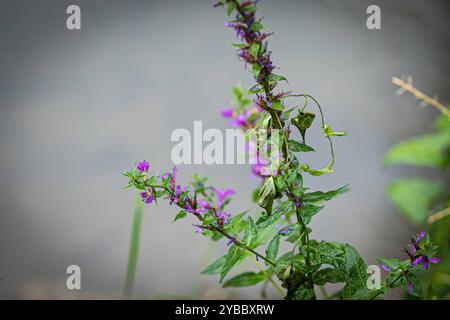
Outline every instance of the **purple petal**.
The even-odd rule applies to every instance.
[[[143,173],[148,171],[149,169],[149,163],[145,160],[141,160],[136,166],[136,167],[139,171]]]
[[[412,261],[411,266],[415,266],[421,263],[424,259],[424,257],[422,256],[420,257],[419,257],[413,260],[413,263]]]
[[[392,271],[390,270],[392,269],[387,266],[383,264],[380,264],[380,267],[386,271],[388,272]]]
[[[414,292],[413,286],[412,282],[408,280],[407,288],[409,293],[409,294],[413,294]]]
[[[440,259],[435,257],[433,257],[429,259],[429,263],[430,262],[434,264],[436,264],[440,262]]]
[[[233,108],[224,108],[223,110],[222,108],[221,114],[223,117],[228,118],[232,118],[233,114]]]
[[[290,232],[291,228],[290,227],[286,227],[284,228],[279,231],[278,230],[278,234],[285,234],[289,232]]]

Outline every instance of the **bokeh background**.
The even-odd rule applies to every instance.
[[[239,82],[250,86],[251,77],[228,44],[234,40],[234,32],[222,26],[226,19],[224,9],[213,9],[213,1],[126,1],[0,0],[0,277],[7,281],[0,284],[0,298],[120,298],[125,274],[135,194],[130,190],[121,190],[125,182],[120,173],[144,157],[151,162],[151,169],[163,171],[172,167],[170,133],[177,128],[193,129],[193,120],[202,120],[204,128],[228,128],[218,111],[230,102],[230,88]],[[331,189],[350,182],[353,191],[331,202],[313,221],[313,237],[353,243],[370,265],[377,256],[397,257],[402,255],[401,248],[415,230],[394,209],[385,197],[384,188],[395,176],[412,174],[415,169],[385,169],[382,164],[383,153],[393,144],[410,136],[430,131],[436,110],[420,110],[412,97],[396,97],[390,79],[393,75],[408,74],[414,76],[416,85],[429,94],[439,93],[441,102],[449,101],[449,0],[399,0],[395,1],[337,0],[263,1],[259,4],[267,26],[274,32],[271,43],[275,63],[289,80],[289,88],[317,96],[324,107],[328,121],[335,130],[349,130],[349,136],[336,141],[336,161],[335,174],[320,178],[306,177],[306,183],[313,188]],[[145,208],[139,260],[133,298],[189,297],[206,298],[258,298],[258,289],[222,290],[216,283],[216,276],[199,276],[201,269],[226,250],[226,242],[211,244],[195,233],[188,219],[172,224],[175,208],[163,204]],[[179,169],[181,181],[187,182],[194,171],[208,176],[214,185],[235,188],[238,193],[230,208],[235,212],[249,208],[251,192],[256,184],[247,165],[224,165],[220,166],[182,165]],[[76,292],[65,289],[66,266],[78,264],[82,271],[82,290]],[[82,11],[82,31],[66,30],[66,9],[69,4],[79,4]],[[366,7],[377,3],[382,9],[382,29],[373,31],[366,29]],[[328,163],[326,144],[317,133],[309,137],[318,152],[308,159],[320,166]]]

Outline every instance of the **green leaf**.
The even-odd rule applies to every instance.
[[[393,270],[397,269],[399,265],[400,261],[399,259],[394,258],[390,259],[382,258],[378,258],[376,259],[378,263],[386,266],[390,269]]]
[[[263,208],[270,214],[272,210],[272,206],[276,193],[275,183],[274,185],[273,177],[268,177],[267,179],[266,177],[264,184],[261,189],[260,192],[258,201],[258,205]]]
[[[301,174],[296,170],[293,170],[289,175],[287,179],[287,181],[290,187],[290,190],[296,197],[301,198],[303,194],[304,191],[303,186],[303,178]]]
[[[306,130],[310,128],[315,118],[315,114],[307,112],[303,112],[299,110],[298,115],[295,117],[291,119],[291,123],[300,131],[303,141],[305,141]]]
[[[180,219],[185,218],[187,216],[187,212],[183,210],[181,210],[176,216],[174,220],[174,222],[175,222]]]
[[[247,47],[247,44],[243,43],[233,43],[232,46],[236,48],[241,49]]]
[[[346,244],[345,247],[345,268],[347,275],[347,283],[343,290],[342,294],[344,298],[348,298],[352,296],[359,290],[367,287],[366,283],[368,276],[367,271],[367,266],[355,248],[350,245]]]
[[[217,259],[205,268],[201,273],[201,274],[206,275],[211,275],[220,273],[221,270],[223,265],[224,265],[226,259],[226,255],[223,255]]]
[[[243,273],[238,275],[226,281],[223,285],[224,288],[231,287],[242,287],[253,286],[266,279],[266,277],[263,273],[245,272]]]
[[[423,297],[424,294],[422,285],[421,284],[415,274],[411,273],[408,276],[407,281],[408,279],[406,286],[406,290],[412,295],[420,297]],[[411,288],[408,289],[408,283],[410,284]],[[413,289],[411,293],[409,289]]]
[[[327,125],[328,124],[324,124],[323,129],[322,127],[323,132],[326,137],[335,136],[343,136],[347,135],[347,132],[336,132],[331,129],[332,128]]]
[[[247,221],[247,226],[244,235],[243,243],[244,242],[246,246],[251,247],[253,247],[258,237],[258,233],[255,225],[252,218],[250,216]]]
[[[255,59],[258,58],[259,53],[260,49],[260,44],[256,43],[253,43],[250,47],[249,51],[250,53]]]
[[[284,81],[288,82],[286,78],[283,76],[274,74],[271,74],[268,76],[268,80],[271,82]]]
[[[443,191],[443,186],[441,182],[437,181],[432,181],[419,178],[403,178],[395,181],[390,184],[387,189],[387,194],[389,198],[404,216],[405,216],[413,223],[417,225],[425,222],[429,210],[432,203]]]
[[[284,109],[284,107],[281,101],[279,100],[275,100],[271,102],[270,109],[278,110],[279,111],[283,111]]]
[[[318,265],[327,264],[339,269],[345,268],[345,245],[337,242],[323,241],[310,240],[309,244],[310,246],[310,259],[312,265]]]
[[[288,141],[289,145],[289,150],[293,152],[314,152],[315,150],[311,147],[305,144],[297,142],[298,141],[292,140],[290,140]]]
[[[225,230],[229,233],[237,233],[244,229],[247,224],[243,219],[247,215],[248,211],[247,209],[246,211],[242,212],[237,215],[233,216],[230,220],[225,226]]]
[[[236,6],[236,2],[229,2],[227,6],[227,14],[229,17],[234,10],[235,10]]]
[[[270,242],[266,250],[266,257],[271,261],[275,261],[276,258],[279,250],[280,238],[279,234],[278,236],[277,234]]]
[[[246,256],[246,250],[241,248],[234,244],[232,244],[228,250],[225,260],[225,261],[221,269],[220,277],[219,281],[221,284],[223,280],[230,270],[238,264],[242,262]]]
[[[313,216],[323,209],[325,207],[323,206],[318,206],[311,204],[306,204],[301,207],[300,214],[305,224],[309,224]]]
[[[344,271],[339,269],[333,268],[326,268],[320,270],[313,274],[313,282],[317,285],[324,285],[327,283],[342,283],[346,281],[346,275]]]
[[[450,118],[447,116],[443,114],[436,119],[435,126],[438,130],[446,131],[450,131]]]
[[[264,28],[263,24],[260,24],[262,23],[256,21],[256,22],[253,23],[251,27],[251,31],[253,32],[257,32],[263,29]]]
[[[424,135],[404,141],[396,145],[389,150],[384,159],[385,164],[396,164],[411,165],[418,166],[435,167],[439,168],[444,166],[446,162],[446,157],[445,152],[450,146],[450,131],[443,131],[439,132]]]
[[[366,287],[357,290],[352,296],[348,297],[349,300],[371,300],[380,295],[384,293],[384,288],[376,289],[369,289]]]
[[[339,195],[340,195],[349,191],[349,187],[348,189],[349,184],[347,184],[337,189],[325,192],[319,191],[304,194],[302,200],[303,202],[314,203],[320,203],[326,201],[328,201]]]
[[[333,162],[332,160],[327,167],[320,169],[311,169],[308,164],[303,164],[301,168],[302,168],[302,170],[314,176],[320,176],[324,174],[329,174],[335,172],[332,170]]]

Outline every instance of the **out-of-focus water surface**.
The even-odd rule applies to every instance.
[[[0,276],[8,281],[0,284],[0,298],[118,298],[123,285],[131,226],[134,192],[121,190],[125,182],[120,173],[142,158],[150,160],[152,171],[170,170],[171,132],[177,128],[193,129],[193,120],[202,120],[204,128],[227,128],[227,123],[220,117],[219,110],[230,102],[229,88],[239,82],[250,86],[251,78],[228,43],[234,40],[234,32],[223,27],[226,17],[223,9],[213,9],[213,1],[76,1],[82,9],[82,31],[68,31],[65,26],[66,7],[74,1],[41,0],[36,4],[25,1],[0,0],[0,211]],[[326,112],[327,120],[335,130],[348,130],[349,136],[336,141],[336,173],[322,178],[307,177],[304,182],[312,188],[331,189],[350,182],[352,191],[330,203],[313,221],[314,238],[343,241],[355,244],[369,264],[378,256],[400,256],[402,246],[414,230],[403,217],[398,216],[383,193],[387,183],[399,174],[413,174],[415,170],[382,168],[382,156],[389,146],[407,137],[431,130],[435,110],[419,110],[413,97],[396,97],[390,79],[392,75],[411,74],[416,80],[416,84],[427,93],[439,93],[441,101],[448,101],[449,67],[448,1],[378,1],[382,11],[382,30],[370,31],[365,26],[367,1],[334,0],[260,1],[261,13],[267,26],[276,33],[270,43],[275,63],[289,80],[289,88],[318,97]],[[146,207],[134,298],[191,296],[205,298],[257,298],[258,289],[220,290],[215,277],[199,275],[200,269],[227,249],[225,241],[212,245],[195,233],[189,219],[172,224],[176,209],[165,204]],[[208,176],[215,185],[234,188],[238,193],[230,208],[233,213],[249,208],[251,192],[257,182],[251,178],[249,167],[244,165],[211,166],[184,165],[179,167],[180,181],[187,182],[194,170]],[[65,268],[71,264],[80,265],[82,272],[82,291],[74,293],[65,289]],[[308,139],[318,152],[307,158],[318,166],[327,164],[327,145],[318,133]]]

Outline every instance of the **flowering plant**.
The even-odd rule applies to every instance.
[[[195,219],[195,230],[201,235],[214,241],[226,238],[229,252],[214,261],[203,270],[202,274],[218,274],[220,283],[225,287],[238,287],[251,286],[263,282],[272,284],[283,298],[292,300],[305,299],[316,299],[315,287],[319,287],[326,299],[375,299],[389,290],[402,285],[413,294],[421,295],[422,291],[416,280],[416,273],[429,267],[429,263],[437,263],[438,259],[433,256],[436,250],[424,232],[414,238],[407,250],[408,259],[401,261],[397,259],[379,259],[380,266],[389,273],[385,280],[372,286],[370,273],[366,264],[355,248],[348,244],[311,239],[310,221],[324,208],[324,203],[347,191],[348,185],[329,191],[310,191],[303,183],[303,174],[317,176],[332,173],[335,159],[332,138],[346,135],[346,132],[336,132],[326,123],[321,106],[313,96],[303,93],[275,92],[278,83],[287,79],[273,72],[275,68],[268,46],[268,39],[271,34],[264,31],[262,20],[256,17],[256,1],[220,0],[215,6],[225,6],[229,15],[233,15],[235,19],[225,24],[234,30],[241,42],[234,44],[238,51],[238,56],[252,72],[256,84],[248,90],[233,88],[236,107],[222,110],[222,115],[230,120],[230,124],[243,130],[247,136],[247,146],[256,157],[252,172],[262,179],[254,194],[254,200],[263,211],[254,218],[246,211],[236,214],[227,211],[226,207],[235,193],[233,189],[219,189],[207,184],[207,179],[196,176],[188,187],[178,184],[176,168],[164,174],[153,173],[148,162],[144,159],[131,170],[123,173],[128,179],[128,186],[138,190],[143,201],[149,204],[164,199],[179,208],[175,221],[190,215]],[[302,153],[315,151],[312,147],[306,144],[306,134],[315,119],[315,114],[306,110],[311,103],[318,108],[322,132],[329,144],[331,159],[327,167],[316,169],[298,159]],[[245,272],[225,280],[231,270],[249,257],[253,259],[261,272]],[[268,133],[267,143],[262,147],[249,133],[262,130]],[[330,296],[323,286],[328,283],[344,283],[343,287]],[[292,244],[292,249],[283,254],[279,254],[281,239]],[[288,107],[288,98],[302,98],[302,107]],[[298,130],[302,140],[291,139],[292,133],[289,123]],[[269,154],[269,162],[261,158],[264,153]],[[265,253],[261,253],[261,246],[265,246]],[[248,97],[254,94],[254,100]]]

